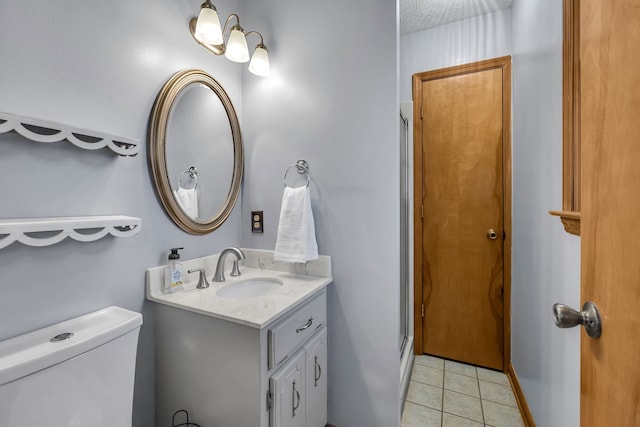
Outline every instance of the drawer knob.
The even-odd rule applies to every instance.
[[[314,320],[314,316],[311,316],[305,325],[302,326],[296,329],[296,333],[298,333],[307,329],[312,326],[313,320]]]

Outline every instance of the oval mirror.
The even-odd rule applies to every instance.
[[[239,194],[243,168],[243,151],[239,124],[233,105],[223,88],[213,77],[201,70],[190,69],[178,72],[163,86],[155,102],[151,117],[149,133],[149,163],[157,194],[168,215],[183,230],[196,235],[206,234],[218,228],[230,214]]]

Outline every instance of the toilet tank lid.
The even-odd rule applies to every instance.
[[[142,324],[142,314],[119,307],[112,306],[28,333],[5,340],[0,342],[0,386],[7,383],[77,356],[139,328]]]

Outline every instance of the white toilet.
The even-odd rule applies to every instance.
[[[142,323],[142,315],[119,307],[111,307],[0,342],[0,427],[131,427],[136,355],[139,330]]]

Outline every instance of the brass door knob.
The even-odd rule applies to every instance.
[[[487,232],[487,237],[492,240],[498,239],[497,238],[498,234],[497,233],[494,229],[489,229]]]

